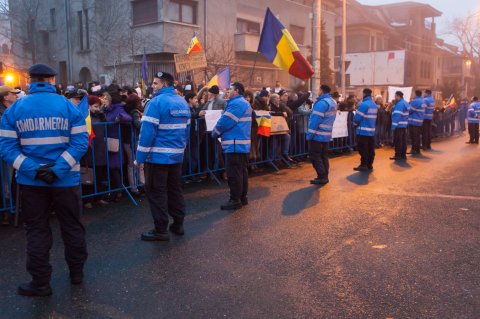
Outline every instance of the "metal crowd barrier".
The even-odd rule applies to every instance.
[[[92,124],[97,134],[96,139],[80,162],[83,194],[82,199],[101,198],[108,195],[113,196],[121,192],[125,193],[136,206],[136,202],[131,193],[143,185],[144,180],[143,171],[136,168],[133,164],[138,137],[132,125],[117,124],[109,122]],[[209,175],[220,184],[218,175],[225,170],[225,162],[220,143],[210,136],[211,132],[206,132],[204,123],[204,119],[195,119],[195,131],[191,135],[185,151],[185,157],[182,178],[189,178]],[[255,132],[252,136],[252,150],[250,156],[250,165],[269,165],[278,171],[281,162],[287,166],[291,165],[281,157],[281,135],[273,135],[269,137],[259,136]],[[306,140],[306,135],[308,128],[308,115],[296,114],[290,120],[290,142],[289,157],[305,157],[308,153],[308,144]],[[8,211],[14,213],[18,193],[16,185],[12,184],[13,169],[2,161],[0,167],[1,191],[0,212]],[[462,130],[457,111],[444,114],[435,114],[432,127],[434,137],[449,136]],[[355,129],[350,121],[348,127],[349,136],[333,139],[330,145],[330,151],[336,151],[351,150],[356,146]],[[118,152],[108,152],[109,143],[117,144],[109,138],[109,133],[115,132],[118,137]],[[122,127],[131,132],[131,141],[122,140]],[[96,158],[96,152],[95,145],[104,148],[104,158]],[[98,141],[104,134],[104,141]],[[118,165],[114,163],[118,158]]]

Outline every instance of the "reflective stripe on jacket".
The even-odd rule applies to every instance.
[[[148,162],[158,164],[177,164],[183,162],[184,152],[189,134],[191,113],[188,105],[185,100],[175,92],[174,88],[170,86],[160,89],[155,97],[150,101],[142,119],[139,141],[136,154],[138,163]]]
[[[363,100],[359,105],[353,120],[355,126],[357,126],[356,131],[356,135],[369,136],[374,136],[375,134],[376,120],[378,111],[378,107],[374,102],[371,96],[366,96]]]
[[[326,93],[318,97],[313,107],[309,120],[307,136],[307,140],[312,140],[320,142],[330,142],[332,134],[333,126],[336,116],[337,108],[337,104],[335,100],[331,98],[330,94]]]
[[[224,153],[250,153],[251,137],[252,113],[252,108],[242,95],[238,95],[228,100],[223,113],[212,132],[212,137],[214,138],[221,137],[222,148]]]
[[[80,167],[79,162],[88,149],[88,136],[85,120],[78,107],[62,96],[57,94],[55,87],[46,82],[35,82],[30,85],[30,94],[16,102],[6,110],[1,122],[0,139],[0,150],[2,158],[17,170],[17,182],[24,185],[54,187],[68,187],[80,185]],[[54,183],[49,184],[35,178],[36,171],[41,165],[53,165],[52,169],[58,178]]]
[[[408,126],[409,108],[409,104],[402,98],[401,100],[397,101],[393,109],[392,110],[392,126],[391,128],[393,132],[396,128],[405,128]]]
[[[422,126],[426,107],[426,105],[423,98],[421,97],[417,97],[412,101],[410,102],[409,109],[409,116],[408,121],[409,125],[418,126]]]

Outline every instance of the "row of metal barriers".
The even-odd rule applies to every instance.
[[[138,169],[134,167],[135,151],[138,139],[138,131],[130,125],[102,122],[93,124],[95,137],[87,153],[80,162],[81,168],[82,198],[101,198],[123,192],[137,205],[133,196],[143,184],[145,180],[142,168]],[[305,158],[308,153],[308,144],[306,140],[306,133],[308,129],[308,115],[294,115],[289,121],[290,134],[272,135],[268,137],[262,136],[252,132],[252,140],[250,158],[250,164],[254,166],[269,166],[275,170],[279,170],[281,166],[287,167],[292,164],[283,156],[287,150],[290,157],[297,158]],[[203,176],[209,176],[218,183],[222,183],[219,177],[225,168],[225,161],[219,141],[210,137],[210,132],[206,131],[204,119],[197,119],[192,122],[193,126],[185,153],[182,176],[186,180]],[[18,199],[19,189],[15,182],[13,169],[2,161],[0,167],[1,191],[0,212],[16,212],[19,205]],[[434,121],[432,128],[432,136],[439,137],[452,135],[465,129],[465,120],[458,116],[458,112]],[[347,125],[348,137],[333,138],[330,144],[330,151],[335,153],[350,152],[356,147],[355,129],[352,122],[353,113],[349,112]],[[388,123],[380,123],[376,138],[377,144],[389,145],[393,142]]]

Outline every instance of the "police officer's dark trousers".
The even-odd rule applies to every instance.
[[[470,138],[469,142],[472,143],[478,143],[479,141],[479,123],[468,123],[468,129]]]
[[[236,201],[240,200],[247,197],[248,191],[248,161],[249,153],[226,153],[226,172],[228,180],[228,184],[230,189],[230,199]]]
[[[394,139],[395,153],[395,157],[400,158],[406,159],[407,144],[406,133],[406,128],[396,128],[394,131]]]
[[[416,153],[420,153],[420,132],[422,127],[421,126],[409,125],[409,132],[411,140],[412,152]]]
[[[47,187],[20,185],[22,213],[24,220],[26,230],[27,246],[27,271],[31,274],[34,284],[43,285],[50,283],[52,268],[49,262],[50,250],[53,242],[52,233],[49,222],[50,212],[54,211],[60,224],[61,232],[65,248],[65,258],[71,273],[78,273],[83,270],[83,266],[88,256],[87,252],[85,236],[85,229],[80,220],[81,208],[82,207],[80,186],[70,187]]]
[[[329,170],[328,148],[329,144],[328,142],[322,142],[311,140],[309,142],[309,157],[312,163],[312,165],[315,170],[317,174],[318,179],[328,178]]]
[[[427,149],[431,148],[431,126],[432,120],[426,119],[423,120],[422,131],[422,147]]]
[[[155,228],[157,232],[166,232],[169,222],[169,214],[173,219],[174,223],[179,224],[183,224],[185,213],[185,203],[181,185],[182,163],[176,164],[161,164],[145,163],[145,189],[154,222]]]
[[[369,167],[369,168],[373,166],[373,164],[375,156],[375,140],[374,136],[369,136],[357,135],[357,145],[358,151],[361,157],[361,163],[360,165],[364,167]]]

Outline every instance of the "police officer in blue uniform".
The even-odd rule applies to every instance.
[[[391,129],[393,132],[394,139],[395,155],[389,159],[399,161],[406,160],[407,143],[406,138],[406,130],[408,125],[409,109],[409,104],[404,100],[403,96],[403,92],[397,91],[395,94],[395,104],[392,110],[392,124]]]
[[[49,223],[51,207],[55,212],[60,224],[61,232],[65,248],[65,258],[70,271],[70,280],[72,284],[80,284],[83,279],[83,269],[87,256],[84,225],[80,222],[81,206],[80,171],[79,160],[88,150],[88,135],[86,129],[85,119],[75,105],[62,96],[56,94],[55,83],[55,70],[45,64],[36,64],[29,68],[30,84],[29,95],[17,101],[5,112],[1,122],[0,148],[2,157],[17,170],[16,179],[20,187],[22,213],[26,229],[27,245],[27,270],[32,277],[32,281],[19,286],[18,293],[27,296],[45,296],[53,294],[50,285],[52,268],[49,262],[50,250],[52,246],[52,233]]]
[[[145,189],[154,222],[154,229],[143,233],[140,238],[145,241],[168,241],[170,237],[167,229],[179,236],[184,235],[185,203],[181,186],[182,167],[185,149],[190,130],[190,121],[191,115],[189,107],[185,100],[177,94],[174,87],[174,79],[171,74],[164,72],[158,72],[154,78],[154,83],[157,83],[157,91],[154,98],[149,102],[143,116],[136,156],[135,164],[138,168],[140,164],[145,163]],[[169,227],[169,214],[173,218],[173,222]]]
[[[221,206],[221,210],[231,210],[238,209],[248,204],[248,161],[251,143],[252,108],[244,97],[245,90],[243,84],[235,81],[231,87],[229,99],[222,115],[212,132],[212,137],[215,139],[219,137],[221,138],[222,149],[226,157],[226,171],[230,193],[230,200]]]
[[[469,142],[468,140],[467,144],[479,144],[479,134],[480,112],[480,103],[478,100],[478,96],[477,98],[476,96],[472,98],[472,102],[469,107],[467,111],[467,117],[469,137]]]
[[[309,120],[308,129],[306,138],[309,142],[309,156],[311,160],[313,168],[316,170],[317,177],[311,180],[310,183],[316,185],[326,185],[329,181],[328,177],[329,171],[328,148],[331,139],[334,121],[335,121],[337,109],[337,102],[330,96],[331,88],[327,85],[321,85],[320,88],[321,93],[314,105]]]
[[[375,154],[375,131],[378,108],[372,98],[372,90],[366,87],[363,91],[363,100],[359,105],[356,111],[353,121],[354,126],[356,126],[357,144],[358,151],[361,157],[361,164],[353,169],[357,171],[365,171],[372,170]]]
[[[422,96],[422,90],[415,90],[415,98],[410,102],[409,109],[408,127],[411,141],[412,148],[410,152],[411,155],[420,155],[420,136],[423,124],[424,117],[426,105]]]
[[[424,102],[425,104],[425,111],[423,120],[422,133],[422,150],[431,150],[431,126],[434,112],[435,108],[435,100],[432,96],[432,91],[427,89],[425,92]]]

